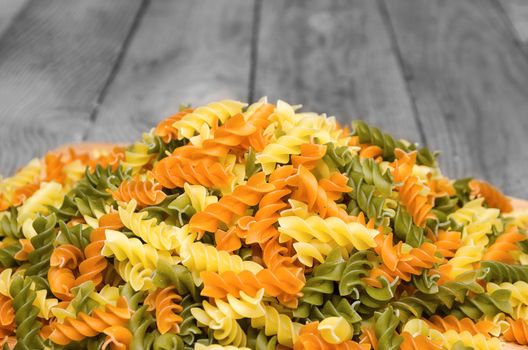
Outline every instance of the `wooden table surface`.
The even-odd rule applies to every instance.
[[[528,166],[528,0],[265,0],[0,0],[0,173],[9,174],[33,157],[64,143],[87,141],[130,141],[176,110],[180,103],[200,104],[218,99],[229,98],[253,101],[266,94],[272,101],[280,98],[315,111],[335,114],[342,123],[360,117],[395,134],[442,151],[441,164],[446,174],[455,177],[472,175],[489,180],[510,195],[528,198],[528,179],[525,170]]]

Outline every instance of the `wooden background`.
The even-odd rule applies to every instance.
[[[487,179],[511,195],[528,198],[528,51],[528,0],[187,0],[0,0],[0,173],[9,174],[33,157],[61,144],[89,140],[130,141],[176,110],[180,103],[202,104],[216,99],[229,98],[253,101],[264,95],[302,104],[308,109],[335,115],[343,122],[358,118],[364,119],[398,135],[442,151],[441,163],[447,174],[454,177],[472,175]]]

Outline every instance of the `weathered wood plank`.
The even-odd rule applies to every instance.
[[[497,0],[501,3],[507,15],[510,19],[513,27],[519,40],[528,47],[528,1],[524,0]]]
[[[9,26],[19,13],[27,4],[30,0],[0,0],[0,38],[4,32]]]
[[[74,0],[41,0],[31,2],[0,40],[0,118],[2,124],[0,134],[0,172],[6,174],[12,172],[16,167],[62,143],[80,141],[90,124],[90,116],[99,93],[110,73],[139,8],[142,0],[94,0],[90,1]]]
[[[99,110],[95,126],[87,137],[91,140],[128,141],[137,139],[141,133],[150,129],[160,120],[177,111],[180,103],[197,105],[227,98],[246,100],[249,86],[249,61],[253,2],[245,0],[187,0],[183,1],[157,0],[150,5],[129,48],[115,80],[109,89]]]
[[[525,172],[528,156],[528,61],[514,41],[505,19],[491,2],[479,0],[427,1],[402,0],[397,2],[386,1],[405,67],[409,74],[409,82],[424,128],[425,135],[432,147],[443,151],[442,163],[449,175],[458,177],[472,175],[488,179],[511,195],[528,198],[528,188]]]
[[[300,0],[284,0],[280,1],[263,1],[261,18],[255,86],[255,98],[266,95],[273,101],[278,98],[297,104],[302,104],[309,110],[334,114],[341,122],[346,123],[353,119],[365,119],[392,132],[399,137],[405,137],[421,142],[420,132],[415,120],[413,108],[396,56],[391,46],[391,40],[375,1],[367,0],[308,1]]]

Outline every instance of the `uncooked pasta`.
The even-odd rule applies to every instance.
[[[3,349],[259,349],[335,349],[499,349],[505,341],[528,345],[528,213],[516,211],[507,197],[485,180],[446,178],[439,169],[437,154],[359,120],[341,128],[334,117],[306,112],[281,100],[274,105],[263,99],[250,105],[229,99],[195,107],[186,107],[165,119],[131,145],[86,152],[50,152],[41,159],[34,159],[12,176],[0,181],[0,344]]]

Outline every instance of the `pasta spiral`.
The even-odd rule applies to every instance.
[[[106,239],[101,253],[106,256],[114,256],[119,261],[127,260],[134,264],[141,264],[147,268],[154,269],[157,265],[158,259],[161,257],[166,257],[169,255],[163,252],[158,252],[156,249],[149,245],[143,244],[138,238],[127,238],[126,235],[121,232],[112,230],[106,230]]]
[[[526,333],[528,317],[528,214],[512,209],[507,197],[487,183],[469,178],[453,180],[443,176],[435,152],[392,136],[359,120],[353,123],[353,133],[324,114],[300,111],[301,106],[279,101],[274,105],[264,98],[248,106],[240,102],[226,100],[195,108],[182,108],[130,145],[107,150],[53,152],[35,160],[12,177],[0,181],[0,348],[5,349],[118,349],[170,350],[179,349],[362,349],[498,349],[502,340],[528,344]]]
[[[205,232],[215,232],[220,224],[223,223],[228,225],[233,223],[233,221],[236,217],[240,217],[244,215],[248,207],[253,206],[259,203],[265,193],[273,190],[273,185],[266,183],[265,174],[261,172],[252,176],[247,183],[236,187],[232,194],[224,196],[217,202],[210,205],[202,211],[194,215],[190,220],[189,225],[191,232],[197,232],[201,235]]]
[[[132,180],[127,180],[123,181],[117,190],[113,194],[114,199],[125,202],[130,202],[133,198],[137,203],[138,207],[142,207],[154,205],[161,203],[166,197],[165,193],[161,189],[161,185],[148,181],[141,181],[137,179]]]
[[[399,149],[395,149],[395,154],[397,159],[394,163],[394,169],[393,174],[395,182],[401,182],[402,184],[397,187],[401,201],[413,218],[414,223],[419,227],[423,227],[427,219],[435,216],[431,213],[432,205],[427,197],[422,194],[425,185],[420,183],[418,178],[412,175],[412,169],[416,161],[417,152],[413,152],[408,154]]]
[[[125,151],[124,159],[121,163],[124,169],[129,169],[134,174],[138,174],[142,168],[152,160],[152,156],[149,152],[148,145],[142,142],[136,142]]]
[[[380,233],[376,230],[370,229],[360,223],[353,222],[347,223],[336,217],[329,217],[324,219],[319,216],[312,215],[305,219],[295,216],[284,216],[278,219],[279,224],[280,240],[284,242],[291,239],[294,239],[299,242],[308,242],[315,240],[325,243],[333,243],[351,250],[353,248],[360,250],[368,249],[376,246],[375,237]]]
[[[423,349],[438,350],[442,349],[441,345],[437,342],[434,342],[426,336],[422,334],[419,334],[415,336],[412,335],[408,332],[402,332],[401,335],[403,337],[403,341],[401,344],[401,350],[418,350]]]
[[[147,219],[148,214],[145,212],[135,213],[136,205],[136,201],[132,200],[127,204],[126,208],[122,207],[118,209],[121,222],[128,228],[147,243],[156,249],[170,251],[174,250],[178,251],[183,243],[187,240],[193,240],[188,231],[188,226],[186,225],[181,228],[163,223],[157,224],[155,218]]]
[[[20,206],[40,188],[40,183],[31,183],[16,189],[13,193],[12,204],[14,206]]]
[[[262,151],[267,141],[264,135],[264,130],[269,124],[267,117],[273,112],[274,108],[271,104],[264,104],[256,110],[248,115],[237,114],[225,122],[225,124],[215,129],[212,138],[204,140],[197,152],[209,156],[223,158],[229,153],[239,154],[245,151],[250,147],[257,151]]]
[[[450,231],[440,230],[436,239],[434,243],[436,247],[438,252],[445,258],[451,258],[455,255],[456,251],[460,248],[462,244],[461,239],[461,233],[456,231]]]
[[[77,268],[79,261],[83,259],[83,254],[80,249],[75,246],[69,244],[65,244],[55,248],[50,258],[50,268],[48,272],[48,278],[51,290],[55,296],[62,300],[69,300],[73,298],[73,294],[71,292],[71,288],[75,287],[75,276],[73,271]]]
[[[286,186],[286,179],[293,173],[294,169],[288,166],[283,166],[271,173],[269,177],[268,183],[273,185],[273,189],[263,195],[258,204],[258,209],[253,217],[248,216],[241,218],[238,222],[238,226],[242,226],[244,230],[245,241],[249,244],[258,243],[262,245],[271,240],[278,238],[279,233],[275,225],[280,216],[279,212],[289,206],[283,198],[292,192]]]
[[[206,158],[199,160],[194,160],[177,155],[172,155],[157,162],[152,171],[153,176],[163,187],[171,189],[183,187],[185,183],[201,185],[214,188],[222,188],[228,185],[233,176],[231,166],[222,164],[211,158]]]
[[[186,138],[188,139],[192,137],[195,133],[200,131],[203,125],[206,125],[212,127],[219,123],[225,123],[228,119],[241,112],[245,104],[237,101],[229,100],[218,101],[195,109],[191,112],[187,113],[178,120],[173,123],[173,127],[178,130],[178,139]]]
[[[163,120],[158,124],[154,130],[154,135],[161,137],[164,142],[167,143],[171,142],[174,139],[178,139],[178,129],[174,125],[174,123],[182,119],[186,115],[194,111],[190,108],[185,108],[179,112]]]
[[[322,218],[326,218],[332,216],[338,217],[345,221],[350,221],[348,215],[345,210],[337,205],[335,201],[336,194],[349,192],[353,189],[347,185],[348,178],[338,173],[333,173],[330,179],[323,179],[318,182],[314,175],[308,170],[302,166],[300,166],[297,174],[290,177],[287,181],[289,185],[297,187],[297,191],[294,191],[292,198],[306,202],[309,210],[318,213]],[[331,192],[326,190],[331,190]]]
[[[13,298],[13,305],[15,312],[15,322],[17,326],[16,332],[17,340],[17,344],[16,349],[44,349],[42,339],[39,335],[41,324],[37,319],[39,312],[38,308],[32,304],[36,298],[36,294],[31,288],[31,283],[30,279],[17,276],[12,282],[9,291]]]
[[[158,290],[154,293],[150,294],[144,302],[148,304],[154,304],[150,306],[156,310],[156,322],[158,330],[162,334],[169,332],[179,333],[179,325],[184,319],[179,315],[184,309],[178,304],[183,299],[174,291],[174,287],[167,287]]]
[[[52,332],[49,337],[50,340],[59,345],[66,345],[73,341],[80,341],[87,337],[92,337],[97,335],[112,327],[121,326],[125,326],[131,316],[126,299],[122,297],[117,301],[116,307],[108,304],[102,309],[94,309],[91,315],[81,312],[77,316],[77,318],[66,318],[63,323],[56,323],[52,325]]]
[[[511,264],[515,263],[516,261],[514,254],[520,250],[518,243],[526,239],[526,235],[519,233],[517,226],[510,226],[505,230],[506,231],[497,238],[494,243],[489,246],[487,250],[484,254],[482,258],[483,260],[498,261]]]
[[[262,269],[262,267],[251,261],[243,261],[238,255],[231,255],[224,251],[219,251],[213,246],[204,244],[200,242],[196,242],[182,246],[181,253],[182,261],[183,265],[189,268],[198,278],[200,272],[205,271],[217,272],[221,273],[229,271],[239,272],[245,270],[249,270],[255,273]]]
[[[528,322],[522,319],[515,320],[508,318],[507,320],[510,327],[505,331],[503,336],[506,341],[515,342],[521,345],[528,345]]]
[[[5,179],[0,180],[0,195],[2,195],[7,199],[11,199],[15,190],[29,184],[37,183],[40,178],[43,167],[42,162],[38,159],[33,159],[13,176]]]
[[[308,170],[312,170],[316,167],[318,162],[324,157],[327,151],[327,146],[311,143],[301,144],[300,150],[300,154],[292,156],[291,160],[294,168],[298,168],[302,166]]]
[[[127,350],[131,342],[133,336],[129,329],[123,326],[111,326],[102,331],[107,335],[105,340],[101,347],[102,350],[106,349],[109,345],[111,350]]]
[[[0,295],[0,337],[3,339],[10,336],[13,336],[16,327],[15,322],[15,311],[13,307],[13,303],[12,299],[4,295]]]
[[[300,328],[299,335],[293,347],[294,350],[363,350],[370,349],[370,345],[362,345],[350,340],[345,341],[338,344],[331,344],[324,340],[318,328],[319,324],[318,322],[312,322],[305,325]]]
[[[28,254],[28,259],[31,264],[25,272],[25,276],[35,276],[39,289],[47,288],[47,282],[46,278],[49,267],[49,260],[53,251],[53,242],[56,236],[55,232],[56,216],[53,214],[47,218],[41,217],[34,220],[31,226],[37,234],[31,238],[31,244],[35,249]]]
[[[485,181],[478,180],[472,179],[468,184],[471,191],[471,195],[473,198],[482,197],[488,206],[494,208],[500,209],[502,212],[506,213],[511,212],[513,208],[509,199],[496,188],[489,183]]]
[[[418,248],[411,248],[408,253],[402,252],[402,243],[394,246],[392,233],[390,233],[382,238],[381,234],[375,237],[376,243],[375,251],[380,255],[384,264],[379,268],[388,274],[383,275],[392,277],[398,277],[405,281],[410,281],[412,275],[418,275],[422,273],[423,269],[428,269],[441,260],[435,256],[436,250],[436,246],[428,242],[424,243]],[[374,284],[380,286],[379,282]]]
[[[46,215],[49,214],[48,206],[59,207],[63,200],[62,186],[60,184],[53,182],[42,183],[40,187],[18,210],[18,221],[21,226],[27,219],[35,219],[38,214]]]
[[[207,325],[211,329],[213,330],[213,336],[222,345],[245,346],[247,341],[246,335],[234,317],[230,317],[221,312],[221,311],[204,300],[203,309],[195,308],[191,309],[192,314],[197,320],[199,324]]]
[[[466,331],[473,335],[482,334],[488,338],[490,333],[493,329],[494,325],[491,321],[482,320],[475,323],[469,318],[458,319],[454,316],[450,315],[443,318],[437,315],[433,315],[426,323],[433,329],[435,329],[441,332],[445,332],[449,330],[453,330],[459,333]]]
[[[256,160],[262,167],[263,171],[267,174],[271,173],[275,168],[277,164],[285,164],[289,162],[291,155],[298,155],[301,151],[301,145],[309,142],[310,136],[314,135],[314,130],[306,127],[298,126],[290,130],[284,135],[280,137],[274,142],[269,143],[257,156]]]
[[[297,336],[301,327],[300,323],[293,322],[288,316],[281,314],[274,308],[266,305],[264,308],[264,316],[257,318],[253,318],[251,321],[251,325],[256,328],[264,328],[266,335],[277,335],[278,343],[290,347],[296,342]]]
[[[123,225],[117,213],[110,213],[100,217],[98,222],[99,226],[98,228],[92,230],[90,237],[90,243],[85,247],[84,252],[85,259],[78,266],[79,274],[75,282],[76,285],[80,285],[87,281],[92,281],[96,286],[100,286],[103,281],[103,274],[108,265],[106,258],[101,254],[106,237],[105,229],[116,230],[122,227]]]

